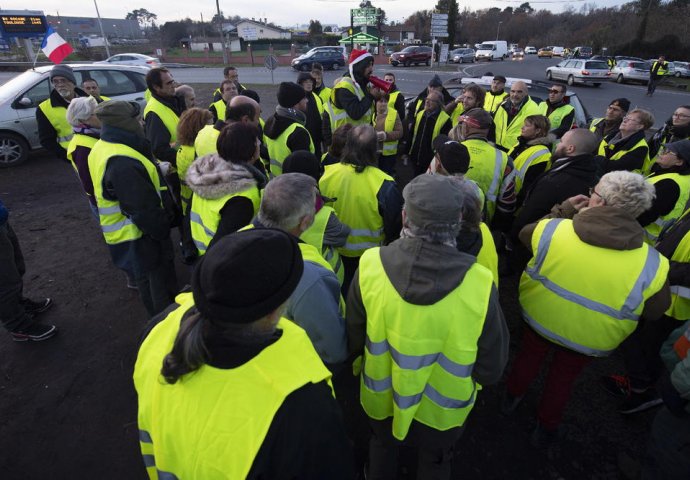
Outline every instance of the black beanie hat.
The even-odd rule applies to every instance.
[[[619,98],[612,100],[609,105],[612,105],[620,107],[623,111],[628,112],[631,104],[630,100],[626,98]]]
[[[196,307],[204,317],[216,324],[247,324],[260,319],[281,306],[290,296],[297,286],[302,276],[304,265],[302,256],[296,239],[282,230],[263,228],[254,228],[228,235],[216,242],[198,262],[192,274],[192,291]]]
[[[302,86],[293,82],[281,82],[277,95],[277,99],[280,106],[286,108],[292,108],[306,96],[306,93]]]
[[[318,182],[321,176],[321,165],[316,155],[306,150],[297,150],[286,157],[283,163],[283,173],[302,173],[312,177]]]

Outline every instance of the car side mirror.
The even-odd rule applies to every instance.
[[[17,101],[17,104],[23,107],[29,107],[33,106],[33,102],[30,98],[26,97],[24,97]]]

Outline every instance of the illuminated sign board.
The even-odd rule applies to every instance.
[[[16,14],[13,12],[0,12],[0,29],[5,37],[39,37],[45,34],[47,27],[47,22],[45,16],[41,14]]]

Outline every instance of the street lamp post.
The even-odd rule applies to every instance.
[[[496,41],[498,41],[499,37],[500,27],[503,22],[501,21],[499,21],[497,26],[497,30]]]

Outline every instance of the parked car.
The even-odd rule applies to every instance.
[[[481,77],[459,77],[453,78],[445,82],[444,86],[452,96],[456,97],[461,94],[465,85],[472,83],[482,86],[488,91],[491,85],[494,76],[485,76]],[[568,89],[564,98],[565,102],[573,106],[575,111],[575,125],[579,128],[588,128],[592,118],[582,101],[575,91]],[[540,103],[548,99],[548,92],[551,86],[548,82],[542,81],[535,81],[527,79],[507,77],[505,89],[509,90],[511,85],[518,80],[527,83],[529,95],[535,102]],[[412,100],[416,97],[412,97],[408,100]]]
[[[553,54],[552,50],[548,47],[544,47],[539,49],[537,54],[538,58],[552,58]]]
[[[573,55],[576,50],[578,52],[578,56],[577,58],[587,59],[592,57],[593,51],[591,47],[587,46],[578,46],[572,49]]]
[[[475,60],[475,51],[470,48],[459,48],[450,52],[449,57],[449,61],[456,63],[473,63]]]
[[[423,64],[430,66],[433,52],[432,48],[427,46],[408,46],[399,52],[393,53],[389,58],[389,63],[394,66],[402,65],[407,66]]]
[[[45,66],[29,70],[11,79],[0,87],[0,167],[10,167],[21,163],[26,160],[31,150],[40,148],[35,111],[39,104],[48,98],[50,92],[49,73],[52,67]],[[77,64],[69,65],[73,68],[78,85],[85,79],[95,79],[98,83],[102,94],[116,100],[138,101],[143,107],[145,104],[144,93],[146,89],[145,75],[149,71],[149,67],[120,65],[107,65],[102,62],[92,64]]]
[[[333,70],[338,69],[345,65],[345,60],[341,50],[317,50],[315,51],[311,51],[292,60],[291,65],[293,69],[300,71],[311,71],[313,63],[319,63],[327,70]]]
[[[341,53],[345,65],[347,62],[348,58],[346,46],[318,46],[320,47],[315,47],[306,52],[306,55],[312,54],[318,52],[337,52]]]
[[[674,76],[678,78],[682,77],[685,78],[690,78],[690,64],[687,62],[680,62],[676,61],[675,64],[675,72]]]
[[[141,66],[150,68],[159,67],[161,62],[158,58],[136,53],[126,53],[114,55],[105,60],[97,62],[95,63],[102,63],[122,65],[130,65]]]
[[[556,46],[555,45],[552,49],[552,55],[554,56],[558,56],[562,57],[564,55],[565,49],[564,47]]]
[[[526,46],[524,50],[526,55],[527,53],[528,55],[532,54],[536,54],[538,53],[536,47],[532,46]]]
[[[495,41],[484,41],[475,53],[475,60],[505,60],[509,55],[506,41],[497,40]]]
[[[645,84],[649,83],[651,66],[647,61],[622,59],[617,61],[616,65],[611,70],[612,79],[615,79],[616,83],[639,82]]]
[[[577,59],[565,60],[554,66],[546,68],[546,78],[549,80],[562,80],[567,82],[571,86],[577,83],[597,86],[598,88],[602,83],[611,80],[611,73],[606,62],[593,60]]]
[[[617,62],[621,60],[625,60],[642,61],[642,62],[646,61],[646,60],[639,57],[629,56],[615,56],[614,58],[616,61]]]
[[[512,56],[513,59],[523,59],[524,57],[525,52],[524,50],[520,48],[516,48],[513,53]]]

